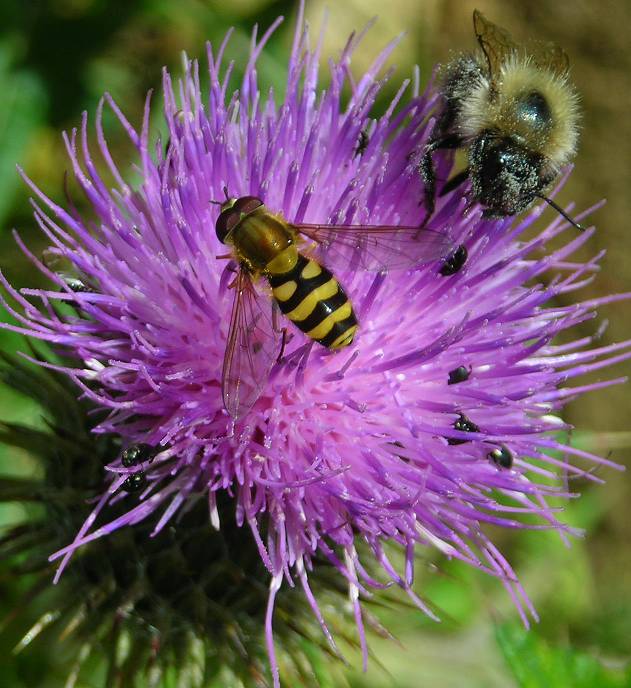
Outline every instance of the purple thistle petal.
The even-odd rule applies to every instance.
[[[429,135],[436,96],[431,89],[418,97],[418,75],[402,83],[390,107],[377,119],[372,113],[375,100],[391,73],[381,73],[399,38],[388,44],[361,78],[353,82],[349,64],[363,33],[350,37],[337,62],[329,62],[330,82],[326,91],[318,90],[318,70],[323,31],[310,51],[301,3],[282,104],[260,89],[255,64],[279,19],[258,40],[256,30],[240,90],[231,96],[228,89],[232,65],[225,66],[229,35],[216,52],[208,45],[209,92],[201,93],[199,63],[185,59],[185,76],[176,82],[163,72],[164,111],[169,141],[166,152],[155,148],[149,130],[151,93],[147,97],[139,132],[106,93],[96,111],[96,146],[116,186],[110,190],[89,147],[88,116],[64,139],[74,175],[93,211],[89,222],[54,203],[29,180],[36,221],[54,247],[94,289],[76,294],[15,236],[24,253],[57,288],[15,290],[0,273],[0,280],[14,306],[3,302],[18,324],[4,327],[51,343],[74,364],[52,366],[71,377],[81,394],[109,413],[93,431],[120,435],[124,446],[141,441],[161,449],[147,472],[147,489],[131,497],[119,491],[127,475],[118,464],[111,465],[111,481],[73,542],[50,558],[61,559],[57,579],[79,546],[156,514],[156,534],[197,494],[207,490],[211,525],[219,529],[215,496],[221,489],[235,499],[237,524],[249,527],[272,581],[264,629],[275,686],[280,684],[272,633],[274,598],[281,585],[299,583],[331,646],[338,652],[307,581],[316,554],[325,556],[347,580],[365,663],[368,655],[359,597],[395,583],[429,616],[434,613],[412,590],[414,556],[419,545],[434,548],[501,579],[526,625],[536,614],[511,567],[484,532],[484,524],[579,533],[558,520],[559,509],[548,506],[547,499],[573,497],[565,482],[567,473],[600,480],[569,458],[618,468],[615,463],[561,443],[553,434],[568,427],[557,415],[569,398],[624,381],[623,377],[568,388],[569,379],[631,358],[631,341],[597,348],[588,336],[560,346],[553,337],[596,316],[593,309],[631,296],[623,293],[561,307],[553,298],[579,290],[596,275],[601,254],[582,264],[571,257],[592,238],[593,229],[578,234],[559,216],[532,239],[521,238],[543,211],[540,205],[522,219],[486,220],[459,189],[438,200],[431,227],[466,245],[470,257],[460,273],[441,277],[438,262],[407,273],[373,274],[349,271],[337,275],[351,296],[360,320],[359,336],[349,350],[332,354],[295,332],[256,406],[235,424],[222,406],[221,373],[230,317],[232,267],[217,258],[226,251],[215,237],[214,225],[225,185],[231,195],[259,194],[269,208],[292,221],[372,224],[418,224],[423,216],[418,158]],[[139,186],[131,187],[109,152],[102,125],[104,103],[111,108],[138,154]],[[358,537],[368,543],[384,580],[367,571],[354,547]],[[406,550],[404,570],[398,573],[382,548],[387,540]],[[510,468],[499,468],[487,456],[501,444],[515,457]],[[107,507],[126,498],[130,508],[124,515],[108,522]],[[470,373],[466,381],[448,385],[450,372],[463,365]],[[566,244],[539,258],[548,242],[565,234]],[[448,178],[449,156],[438,159],[438,179]],[[360,156],[355,152],[362,131],[369,131],[369,142]],[[453,426],[461,415],[470,420],[469,431]],[[75,304],[75,313],[53,307],[58,302]],[[538,516],[538,524],[520,522],[520,515]]]

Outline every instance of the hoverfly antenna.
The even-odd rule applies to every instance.
[[[225,196],[225,200],[210,200],[210,203],[213,204],[222,206],[225,202],[230,200],[230,198],[227,185],[224,185],[222,188],[223,191]]]
[[[556,203],[551,199],[541,194],[537,194],[539,198],[543,200],[547,203],[572,225],[581,231],[584,231],[586,228],[574,220]]]

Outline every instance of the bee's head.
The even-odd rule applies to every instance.
[[[217,237],[221,243],[225,243],[228,236],[245,216],[249,215],[257,208],[263,205],[262,199],[252,196],[245,196],[238,198],[228,198],[221,203],[220,212],[216,222],[216,231]]]
[[[493,216],[505,216],[517,214],[528,207],[550,182],[555,176],[546,171],[547,166],[544,156],[531,150],[511,136],[501,136],[484,131],[472,144],[470,150],[470,173],[475,199],[487,208],[487,214]]]

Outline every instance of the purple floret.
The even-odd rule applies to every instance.
[[[17,240],[35,265],[55,283],[51,290],[15,289],[2,277],[18,325],[5,327],[47,342],[72,362],[62,369],[76,382],[79,392],[110,413],[94,432],[120,435],[123,447],[142,442],[160,450],[145,470],[146,486],[132,496],[119,489],[138,467],[110,466],[112,479],[76,539],[52,558],[62,558],[59,575],[78,546],[158,513],[156,533],[191,499],[207,494],[212,526],[220,528],[214,500],[221,490],[234,497],[237,521],[251,529],[271,578],[266,631],[275,685],[279,683],[271,633],[274,596],[282,584],[300,583],[332,646],[333,641],[307,581],[315,553],[328,559],[347,580],[365,656],[366,648],[359,597],[391,580],[405,590],[428,616],[435,615],[412,590],[415,551],[428,545],[500,578],[525,619],[536,614],[509,564],[485,533],[484,525],[577,532],[560,521],[548,499],[570,497],[565,475],[598,480],[586,467],[614,463],[563,443],[557,433],[569,428],[558,415],[568,398],[623,381],[619,378],[572,388],[571,379],[631,357],[631,342],[596,347],[588,336],[561,345],[553,342],[560,333],[595,317],[594,308],[627,297],[628,293],[560,307],[554,297],[576,291],[592,279],[602,255],[580,264],[571,257],[591,239],[593,228],[580,234],[559,216],[537,235],[528,230],[543,210],[540,206],[522,219],[484,220],[478,207],[469,208],[465,185],[440,199],[430,226],[468,249],[468,261],[456,275],[442,276],[440,260],[410,272],[336,274],[353,302],[361,326],[353,345],[335,354],[313,343],[289,325],[291,338],[264,391],[250,412],[235,424],[222,405],[221,376],[233,295],[228,286],[233,276],[213,229],[226,186],[231,196],[254,195],[292,222],[417,225],[424,217],[418,160],[431,129],[435,92],[418,93],[418,75],[402,84],[386,114],[374,116],[374,101],[391,73],[382,70],[397,42],[390,43],[361,78],[351,76],[350,60],[361,36],[351,36],[338,61],[330,63],[326,91],[319,84],[320,39],[312,50],[300,11],[284,96],[259,90],[255,63],[279,20],[258,40],[254,31],[250,58],[239,91],[229,91],[230,64],[224,68],[228,36],[218,50],[208,47],[210,91],[201,91],[198,62],[186,60],[186,76],[174,84],[165,69],[163,83],[168,144],[156,143],[149,131],[150,97],[138,132],[107,94],[98,107],[95,120],[98,150],[113,180],[101,177],[88,146],[88,120],[65,138],[74,173],[93,210],[90,219],[54,204],[33,183],[35,218],[56,253],[68,260],[89,290],[75,291]],[[139,185],[131,186],[110,155],[102,125],[103,106],[112,108],[137,151]],[[367,573],[355,547],[358,540],[366,542],[383,574],[379,583]],[[388,558],[386,543],[398,543],[405,552],[405,568],[398,572]],[[108,505],[125,498],[130,507],[124,516],[108,522]],[[438,179],[447,178],[451,164],[446,156],[438,161]],[[565,238],[563,247],[546,252],[550,241]],[[77,308],[55,308],[60,301]]]

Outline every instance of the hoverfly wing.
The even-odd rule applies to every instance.
[[[269,297],[256,291],[248,272],[242,269],[238,273],[234,287],[235,292],[230,325],[222,372],[222,390],[224,405],[230,415],[237,420],[247,413],[263,392],[273,364],[280,350],[281,332],[274,327],[273,306]]]
[[[474,30],[479,44],[487,60],[489,71],[489,75],[493,81],[497,78],[502,63],[507,56],[519,49],[513,41],[509,33],[505,30],[491,22],[478,10],[474,10],[473,16]]]
[[[340,270],[350,270],[380,271],[410,269],[429,262],[443,258],[453,249],[453,244],[447,235],[416,226],[377,226],[310,224],[291,225],[298,232],[316,244],[319,255],[328,267]]]

